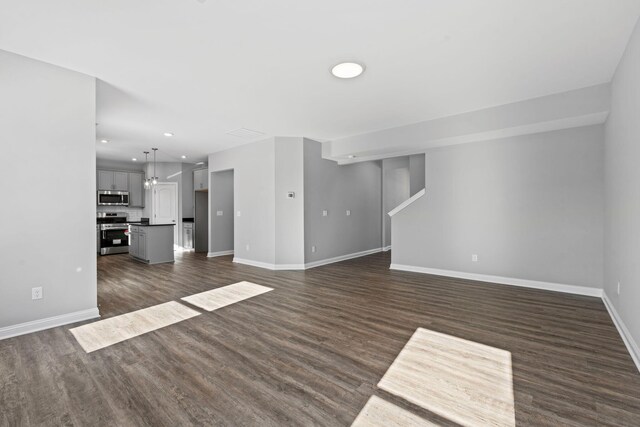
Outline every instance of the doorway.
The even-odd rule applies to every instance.
[[[195,216],[194,221],[194,250],[198,253],[207,253],[209,245],[208,237],[209,235],[209,194],[207,190],[198,190],[194,192],[194,198],[195,208],[194,212]]]
[[[234,193],[234,170],[230,170],[211,172],[211,186],[210,211],[211,223],[210,221],[209,256],[217,256],[230,255],[234,253],[234,222],[235,218]]]

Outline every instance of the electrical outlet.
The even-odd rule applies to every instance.
[[[222,210],[218,210],[216,213],[217,216],[223,216],[223,212]]]
[[[617,282],[617,295],[620,295],[620,289],[621,285],[620,287],[620,282]]]
[[[351,215],[351,211],[350,210],[346,210],[346,216],[350,216]]]
[[[478,255],[476,254],[472,254],[472,262],[478,262]]]
[[[250,246],[248,243],[246,246],[246,250],[247,252],[250,251]]]
[[[311,248],[311,252],[314,253],[316,252],[316,246],[312,246]]]
[[[324,217],[328,216],[328,212],[327,210],[323,210],[322,212],[322,216]]]
[[[42,299],[43,298],[43,294],[42,287],[34,287],[36,288],[32,288],[32,300]]]

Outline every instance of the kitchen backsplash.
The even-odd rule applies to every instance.
[[[139,221],[143,215],[143,209],[139,208],[130,208],[122,206],[97,206],[97,212],[126,212],[128,216],[128,221]]]

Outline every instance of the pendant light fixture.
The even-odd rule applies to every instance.
[[[156,185],[158,182],[156,174],[156,153],[158,149],[159,148],[152,148],[154,156],[154,174],[152,181],[152,185]]]
[[[151,179],[145,177],[144,184],[144,189],[148,190],[149,188],[150,190],[151,185],[150,183]],[[145,154],[145,165],[149,164],[148,163],[148,156],[149,152],[147,151],[142,152]]]

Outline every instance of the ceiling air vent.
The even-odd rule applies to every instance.
[[[241,128],[233,130],[227,132],[227,134],[241,138],[246,139],[255,139],[264,135],[266,135],[264,133],[257,131],[245,128]]]

